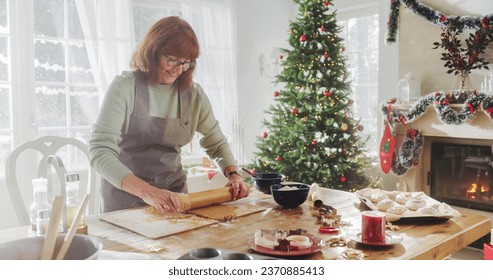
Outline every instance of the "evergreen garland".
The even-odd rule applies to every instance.
[[[399,9],[402,1],[411,11],[433,24],[442,28],[447,26],[451,19],[456,19],[458,28],[465,29],[479,29],[482,25],[482,21],[485,17],[490,23],[493,18],[493,14],[485,16],[459,16],[447,15],[439,11],[437,11],[428,6],[421,3],[417,0],[391,0],[390,12],[389,17],[388,26],[387,43],[394,43],[396,39],[398,27],[398,23]]]
[[[398,25],[398,20],[400,9],[400,4],[399,0],[391,0],[391,5],[389,19],[387,23],[388,30],[387,35],[387,43],[395,43],[396,41]]]
[[[387,104],[395,102],[395,99],[381,105],[381,111],[390,121],[405,124],[413,122],[423,115],[428,108],[433,105],[440,120],[444,123],[454,125],[460,125],[469,122],[476,117],[476,113],[481,110],[487,113],[487,114],[493,122],[493,97],[484,93],[479,93],[476,91],[468,96],[463,105],[463,109],[458,112],[450,107],[450,96],[441,90],[422,97],[407,111],[394,110]]]

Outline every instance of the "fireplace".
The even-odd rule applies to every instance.
[[[419,128],[424,138],[423,150],[417,165],[402,176],[398,177],[399,187],[405,191],[421,191],[437,200],[459,208],[474,208],[482,214],[493,219],[492,185],[491,180],[492,173],[489,162],[492,157],[493,133],[493,122],[488,115],[481,111],[477,112],[476,118],[468,123],[460,125],[451,125],[443,123],[439,118],[433,108],[429,108],[422,116],[413,122],[405,125],[396,124],[397,143],[399,148],[402,142],[407,130],[411,128]],[[482,248],[484,243],[490,242],[490,234],[470,245],[477,248]],[[411,105],[395,105],[393,109],[402,110],[409,110]],[[454,104],[450,106],[457,110],[462,110],[465,105]],[[488,182],[489,192],[485,187]],[[490,202],[486,201],[489,195]]]
[[[431,167],[427,177],[430,188],[430,195],[437,200],[452,205],[468,208],[493,212],[493,167],[492,146],[487,146],[464,144],[455,144],[437,141],[431,143]]]
[[[433,108],[429,108],[422,116],[413,122],[404,125],[396,124],[397,145],[400,146],[407,130],[411,128],[419,128],[424,138],[424,144],[421,156],[417,165],[402,176],[398,177],[399,186],[406,191],[420,191],[450,205],[476,209],[484,211],[493,212],[492,191],[492,182],[488,183],[489,191],[485,190],[486,184],[481,191],[481,186],[474,188],[471,184],[476,183],[478,175],[481,182],[490,180],[488,176],[493,176],[489,162],[492,156],[493,134],[493,122],[485,112],[479,111],[474,119],[467,123],[459,125],[451,125],[443,123],[439,118]],[[409,110],[410,106],[402,105],[395,105],[395,110]],[[464,105],[452,104],[453,109],[462,110]],[[490,196],[490,203],[486,201],[488,191]]]

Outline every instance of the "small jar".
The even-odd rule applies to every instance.
[[[30,225],[28,232],[28,236],[33,236],[37,235],[38,230],[37,229],[37,222],[38,212],[41,210],[46,210],[51,211],[51,206],[48,200],[47,178],[37,178],[32,180],[33,192],[33,202],[30,207]]]
[[[66,184],[66,198],[67,220],[67,227],[71,227],[75,218],[77,212],[81,204],[81,201],[79,195],[79,175],[75,173],[66,174],[65,178]],[[85,216],[83,213],[80,219],[78,225],[74,225],[77,227],[76,234],[86,234],[88,233],[87,229],[87,225],[85,221]]]

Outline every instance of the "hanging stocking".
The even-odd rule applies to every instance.
[[[393,163],[392,168],[393,173],[400,176],[405,174],[408,170],[417,165],[423,148],[424,138],[418,129],[407,129],[406,136],[397,154],[394,155]]]
[[[380,145],[380,163],[382,171],[386,174],[388,174],[392,166],[392,163],[396,141],[395,137],[392,132],[392,130],[388,121],[386,121],[385,129],[384,132]]]

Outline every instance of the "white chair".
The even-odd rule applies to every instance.
[[[6,163],[6,175],[5,173],[7,188],[9,193],[20,225],[28,225],[30,222],[28,211],[30,205],[28,204],[32,199],[32,192],[30,180],[34,178],[25,178],[27,173],[33,174],[32,170],[30,173],[23,169],[20,173],[17,166],[21,155],[26,154],[29,149],[38,152],[35,158],[37,167],[37,173],[34,173],[38,177],[48,178],[48,191],[53,193],[53,180],[50,180],[50,172],[52,167],[54,167],[57,179],[60,185],[60,193],[65,195],[65,186],[64,177],[67,172],[63,163],[59,155],[64,148],[72,147],[87,157],[87,169],[83,168],[87,173],[87,184],[83,184],[81,179],[81,189],[90,194],[89,209],[89,214],[96,214],[100,213],[99,202],[99,195],[97,174],[90,164],[89,154],[87,145],[78,139],[55,136],[45,136],[23,143],[12,151],[8,157]],[[23,193],[25,197],[30,194],[29,199],[23,199]],[[28,160],[30,163],[34,158],[31,156]],[[38,162],[39,154],[41,154],[41,158]],[[26,187],[30,191],[25,191]]]

